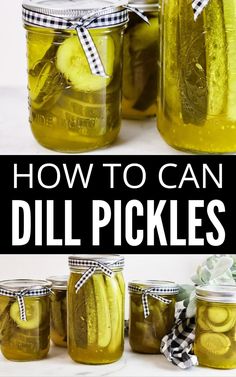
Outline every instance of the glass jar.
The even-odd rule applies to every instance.
[[[134,13],[130,13],[130,20],[124,36],[123,63],[123,84],[122,113],[123,117],[127,119],[144,119],[148,117],[155,117],[157,110],[156,106],[157,98],[157,64],[159,53],[159,1],[151,0],[135,0],[128,5],[132,7],[137,7],[144,12],[149,21],[150,26]]]
[[[169,333],[174,324],[176,296],[180,290],[174,282],[164,281],[148,280],[146,281],[134,281],[129,283],[130,303],[129,343],[134,352],[152,354],[160,354],[160,348],[163,337]]]
[[[211,0],[195,22],[193,14],[192,0],[167,0],[162,2],[161,51],[161,60],[159,65],[161,66],[160,81],[158,119],[158,127],[165,141],[175,148],[187,151],[213,153],[236,152],[236,63],[236,43],[235,2],[226,0]]]
[[[220,369],[231,369],[236,368],[236,286],[205,286],[197,288],[197,300],[196,331],[196,335],[194,347],[194,352],[198,358],[199,364],[208,367]]]
[[[51,296],[51,322],[50,320],[51,328],[50,333],[51,339],[56,346],[67,347],[67,286],[68,276],[53,276],[46,279],[52,283],[52,290],[53,294]]]
[[[18,279],[16,280],[6,280],[0,282],[0,321],[1,343],[1,351],[5,358],[15,361],[30,361],[42,359],[47,356],[50,344],[50,291],[51,283],[43,280]]]
[[[69,264],[71,271],[68,287],[68,348],[69,354],[74,361],[86,364],[108,364],[116,361],[122,356],[124,347],[124,303],[125,289],[122,271],[124,264],[124,259],[120,255],[100,255],[86,254],[69,257]]]
[[[128,19],[128,11],[121,6],[112,5],[115,1],[97,0],[62,0],[58,1],[46,0],[23,0],[23,15],[27,36],[28,78],[30,123],[34,136],[40,144],[50,149],[67,152],[80,152],[95,149],[112,143],[119,133],[121,122],[121,79],[123,32]],[[105,14],[104,7],[109,7],[109,15]],[[104,72],[98,72],[100,62]]]

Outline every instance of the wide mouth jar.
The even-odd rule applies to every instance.
[[[210,286],[205,286],[197,287],[196,291],[197,297],[197,299],[203,301],[221,303],[235,303],[236,305],[236,286],[230,285],[213,286],[209,285]]]

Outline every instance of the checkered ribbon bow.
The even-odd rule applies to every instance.
[[[202,12],[207,5],[209,1],[210,0],[193,0],[192,2],[192,6],[194,13],[194,20],[196,21],[198,17]]]
[[[71,258],[70,260],[69,258],[69,267],[88,267],[88,269],[82,276],[76,284],[75,286],[77,294],[80,289],[86,282],[95,272],[100,270],[101,271],[106,275],[110,277],[114,276],[113,275],[113,272],[111,268],[116,267],[122,267],[124,266],[124,262],[123,260],[119,261],[116,261],[116,262],[112,264],[106,265],[98,261],[90,260],[79,259],[75,259]]]
[[[52,292],[50,288],[32,289],[26,289],[28,288],[17,291],[13,291],[4,289],[0,289],[0,296],[4,296],[14,298],[16,298],[18,302],[21,320],[26,321],[27,321],[26,310],[25,308],[24,297],[40,296],[44,296],[47,295]]]
[[[169,304],[173,301],[168,299],[167,299],[159,295],[161,294],[170,293],[170,290],[168,289],[156,288],[155,287],[147,289],[144,289],[137,286],[129,286],[129,292],[132,293],[142,293],[142,301],[144,312],[144,318],[146,318],[150,315],[150,311],[148,301],[148,296],[149,296],[155,299],[168,305]],[[173,292],[172,289],[171,292]]]
[[[90,34],[89,29],[95,28],[108,27],[122,24],[128,21],[128,10],[134,12],[146,22],[149,23],[147,18],[140,10],[122,4],[123,0],[119,1],[111,7],[107,7],[95,12],[91,12],[83,16],[79,19],[74,20],[70,20],[59,17],[49,15],[36,12],[36,11],[29,10],[23,7],[23,20],[28,24],[57,29],[75,29],[87,59],[92,74],[103,77],[107,77],[104,67],[96,47]],[[123,10],[116,11],[114,7],[122,6]]]

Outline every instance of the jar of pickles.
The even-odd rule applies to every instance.
[[[28,280],[19,279],[15,280],[0,281],[0,327],[1,349],[2,353],[7,359],[17,361],[29,361],[42,359],[48,354],[50,343],[50,293],[51,283],[43,280]]]
[[[121,78],[123,34],[128,18],[128,10],[123,6],[127,5],[127,0],[119,1],[94,0],[90,1],[82,0],[23,0],[23,17],[27,35],[28,79],[30,120],[32,132],[39,143],[48,148],[66,152],[81,152],[102,147],[114,141],[119,132],[121,121]]]
[[[161,339],[169,333],[174,323],[176,296],[180,290],[174,282],[150,280],[147,281],[134,281],[129,283],[130,303],[130,313],[129,340],[131,348],[135,352],[151,354],[160,354]]]
[[[76,256],[69,257],[69,264],[71,271],[68,286],[68,348],[69,354],[74,361],[86,364],[105,364],[115,362],[122,356],[124,347],[124,303],[125,287],[122,272],[124,264],[124,260],[121,256],[112,254],[100,255],[85,254]]]
[[[156,105],[157,99],[157,64],[159,53],[159,0],[134,0],[129,3],[130,8],[137,7],[144,12],[149,21],[149,25],[134,13],[130,13],[130,20],[124,36],[124,47],[123,54],[124,58],[123,65],[123,88],[122,109],[123,117],[129,119],[143,119],[155,116],[157,111]]]
[[[173,147],[187,151],[213,153],[236,152],[236,34],[236,26],[235,19],[236,5],[235,1],[221,0],[196,1],[188,0],[167,0],[162,2],[161,51],[160,68],[161,66],[160,81],[158,119],[158,127],[163,137]],[[195,19],[192,6],[196,6]]]
[[[194,352],[198,358],[200,365],[220,369],[231,369],[236,368],[236,286],[205,286],[197,288],[197,300],[196,335],[194,347]]]
[[[51,304],[51,329],[50,333],[51,339],[56,346],[67,347],[67,286],[68,276],[53,276],[46,279],[52,283],[52,287]]]

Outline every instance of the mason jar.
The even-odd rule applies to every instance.
[[[226,0],[210,0],[199,16],[194,21],[194,13],[192,7],[192,0],[166,0],[162,2],[161,49],[161,56],[159,64],[161,68],[158,113],[158,128],[166,142],[177,149],[193,152],[217,153],[236,152],[236,50],[235,2]]]
[[[52,276],[46,279],[52,283],[52,290],[53,294],[51,296],[51,319],[50,323],[51,327],[50,334],[52,342],[57,346],[63,347],[67,347],[67,286],[68,276]]]
[[[127,1],[115,3],[115,1],[97,0],[88,1],[84,0],[23,0],[23,16],[27,39],[28,79],[30,123],[35,139],[43,146],[54,150],[68,152],[82,152],[105,146],[113,142],[119,133],[121,122],[121,79],[122,57],[123,34],[128,18],[128,11],[121,4],[127,5]]]
[[[236,368],[236,286],[229,286],[206,286],[197,288],[197,304],[196,327],[196,335],[194,347],[194,352],[198,359],[200,365],[220,369],[231,369]]]
[[[180,290],[174,282],[151,280],[146,281],[131,281],[128,286],[130,297],[130,311],[129,338],[130,346],[134,352],[149,354],[160,354],[161,339],[169,333],[174,324],[176,296]]]
[[[86,254],[69,257],[69,264],[71,272],[68,287],[68,348],[69,354],[74,361],[86,364],[108,364],[116,361],[122,356],[124,347],[124,306],[125,286],[122,272],[124,264],[124,258],[118,255],[111,254],[101,255]]]
[[[157,110],[157,77],[158,75],[157,64],[159,53],[159,21],[160,9],[159,1],[151,0],[134,0],[129,3],[129,7],[138,7],[149,20],[149,25],[134,13],[131,13],[129,23],[124,36],[123,63],[123,84],[122,111],[123,117],[129,119],[143,119],[156,116]]]
[[[30,361],[42,359],[46,357],[48,353],[50,344],[50,293],[51,283],[43,280],[18,279],[16,280],[6,280],[0,282],[0,322],[1,344],[1,350],[4,357],[10,360],[17,361]]]

